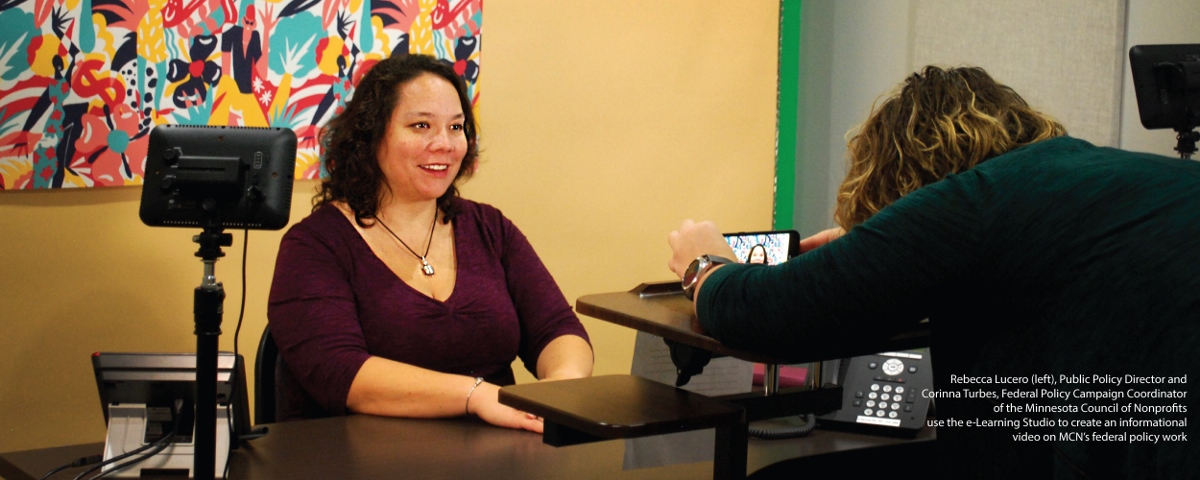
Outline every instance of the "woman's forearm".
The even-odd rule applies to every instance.
[[[441,373],[377,357],[372,357],[363,364],[351,385],[346,407],[353,412],[385,416],[416,418],[436,418],[451,417],[473,414],[491,424],[503,427],[521,429],[542,433],[543,424],[539,418],[498,403],[499,387],[467,376]]]
[[[420,418],[437,418],[458,416],[466,414],[467,397],[475,383],[475,378],[466,376],[441,373],[377,357],[371,357],[362,366],[352,382],[347,399],[347,408],[353,412],[386,416]]]
[[[591,376],[594,360],[591,346],[581,337],[574,335],[562,335],[551,341],[542,351],[538,358],[537,367],[538,378],[542,380],[556,380],[587,377]]]

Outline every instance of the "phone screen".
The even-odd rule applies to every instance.
[[[795,231],[766,231],[762,232],[744,232],[724,234],[726,240],[734,251],[739,263],[760,263],[770,265],[776,265],[785,262],[799,253],[799,234]]]

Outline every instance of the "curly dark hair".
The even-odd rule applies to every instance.
[[[944,68],[929,66],[907,78],[904,83],[877,106],[848,141],[849,170],[839,190],[834,220],[847,231],[905,195],[954,173],[963,172],[985,161],[1019,147],[1066,134],[1065,128],[1050,116],[1032,107],[1011,88],[996,81],[979,67]]]
[[[450,222],[458,212],[451,200],[458,195],[457,182],[471,176],[478,158],[476,121],[466,86],[450,64],[427,55],[403,54],[387,58],[372,66],[358,84],[344,111],[329,121],[320,136],[324,151],[324,167],[328,173],[313,201],[313,210],[332,202],[344,201],[354,213],[356,221],[360,226],[368,227],[364,220],[375,220],[383,190],[389,188],[377,158],[377,152],[386,134],[390,118],[400,99],[401,86],[424,74],[434,74],[447,80],[456,88],[463,111],[463,132],[467,140],[467,149],[454,182],[436,201],[446,223]]]

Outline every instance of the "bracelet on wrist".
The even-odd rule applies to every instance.
[[[470,414],[469,409],[469,405],[471,397],[476,388],[485,380],[481,377],[476,377],[474,384],[468,392],[466,397],[465,414]]]

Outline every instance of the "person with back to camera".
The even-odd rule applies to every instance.
[[[465,86],[452,67],[429,56],[395,55],[373,66],[358,85],[344,112],[329,122],[323,136],[328,177],[320,185],[311,215],[291,228],[281,242],[268,308],[269,323],[286,366],[280,387],[286,408],[279,413],[282,420],[359,413],[403,417],[449,417],[473,414],[493,425],[541,432],[541,420],[498,403],[498,388],[515,382],[510,364],[518,357],[541,380],[589,377],[594,357],[585,330],[524,235],[495,208],[460,198],[455,183],[470,176],[477,160],[476,126]]]
[[[751,248],[747,255],[746,262],[744,263],[753,264],[768,264],[768,259],[766,249],[762,244],[757,244]]]
[[[1183,391],[1185,398],[1055,399],[1040,395],[1034,399],[937,398],[937,418],[1011,420],[1052,418],[1054,427],[939,427],[935,461],[909,467],[924,478],[1196,478],[1197,441],[1143,442],[1067,439],[1062,432],[1139,434],[1143,428],[1067,428],[1074,420],[1156,417],[1137,413],[1013,412],[1002,407],[1133,404],[1168,407],[1157,417],[1181,419],[1197,410],[1197,393],[1181,383],[1100,384],[1096,376],[1180,376],[1200,370],[1200,163],[1100,147],[1067,136],[1064,128],[978,68],[927,68],[907,78],[899,90],[882,100],[849,140],[849,171],[839,190],[835,219],[842,228],[824,231],[801,242],[804,253],[779,267],[714,263],[696,275],[687,271],[701,255],[727,256],[732,253],[713,223],[686,221],[667,238],[673,251],[668,267],[679,276],[699,279],[692,288],[698,319],[708,333],[729,347],[786,357],[812,342],[852,344],[865,338],[888,337],[902,327],[929,317],[932,329],[931,357],[938,392],[1058,389],[1130,392]],[[1056,385],[966,383],[966,379],[1042,378],[1049,373]],[[1020,433],[1045,435],[1042,441],[1016,441]],[[1181,433],[1187,429],[1151,428],[1152,433]],[[879,462],[858,462],[857,467],[883,468]]]

